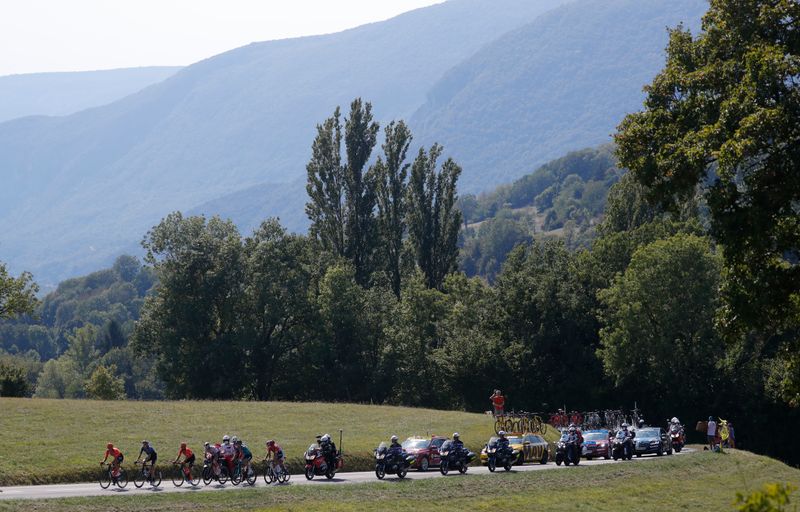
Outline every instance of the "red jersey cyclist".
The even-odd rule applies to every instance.
[[[182,456],[184,457],[183,464],[185,464],[184,472],[188,475],[196,460],[196,457],[192,450],[188,447],[186,442],[180,443],[180,449],[173,463],[174,464],[178,464],[179,460]]]
[[[110,456],[112,459],[111,465],[112,467],[112,476],[116,477],[119,476],[119,468],[124,459],[123,453],[112,444],[114,443],[108,443],[106,452],[103,461],[99,463],[104,465]]]
[[[277,467],[278,467],[284,472],[288,472],[284,465],[285,461],[284,453],[281,447],[273,440],[269,440],[266,442],[266,446],[267,452],[264,461],[272,459]]]

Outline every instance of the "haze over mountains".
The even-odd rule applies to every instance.
[[[703,0],[582,0],[560,7],[564,0],[453,0],[338,34],[252,44],[188,66],[165,81],[106,106],[58,118],[24,118],[0,124],[0,256],[15,271],[30,269],[44,285],[109,264],[118,253],[134,250],[145,231],[167,213],[177,209],[230,216],[246,230],[268,215],[278,214],[291,229],[304,230],[305,168],[315,124],[358,95],[373,102],[380,121],[403,117],[411,120],[417,143],[428,145],[438,140],[464,167],[463,190],[480,191],[523,175],[545,161],[571,150],[605,142],[624,113],[640,107],[643,86],[662,65],[667,27],[683,22],[695,27],[708,4]]]
[[[71,114],[82,110],[107,104],[139,91],[148,86],[162,81],[178,71],[180,67],[155,66],[149,67],[127,68],[97,71],[20,74],[0,76],[0,122],[31,115],[61,116]]]

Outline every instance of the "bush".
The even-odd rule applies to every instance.
[[[9,397],[21,397],[26,396],[29,392],[29,388],[26,370],[20,366],[4,360],[0,360],[0,396]]]

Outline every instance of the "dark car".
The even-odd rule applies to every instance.
[[[602,457],[608,460],[611,456],[611,449],[610,434],[608,430],[600,429],[602,430],[590,430],[583,433],[584,441],[582,447],[582,456],[589,460],[596,457]]]
[[[448,438],[440,436],[433,436],[429,438],[417,437],[410,437],[402,443],[402,447],[407,453],[415,456],[415,462],[411,467],[422,471],[426,471],[431,467],[439,466],[441,462],[439,451],[442,445]]]
[[[673,451],[670,437],[663,428],[652,427],[638,429],[635,431],[634,446],[634,450],[637,457],[646,454],[655,454],[659,456],[666,454],[671,455]]]

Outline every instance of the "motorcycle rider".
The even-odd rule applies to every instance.
[[[460,436],[457,432],[453,434],[452,439],[453,449],[456,453],[460,452],[464,450],[464,443],[460,440]]]
[[[329,468],[336,468],[336,460],[337,452],[335,443],[332,440],[330,434],[324,434],[320,439],[320,447],[324,458]]]
[[[393,461],[398,458],[402,455],[403,451],[402,445],[398,441],[398,436],[392,435],[390,440],[391,442],[387,454],[388,458]]]

